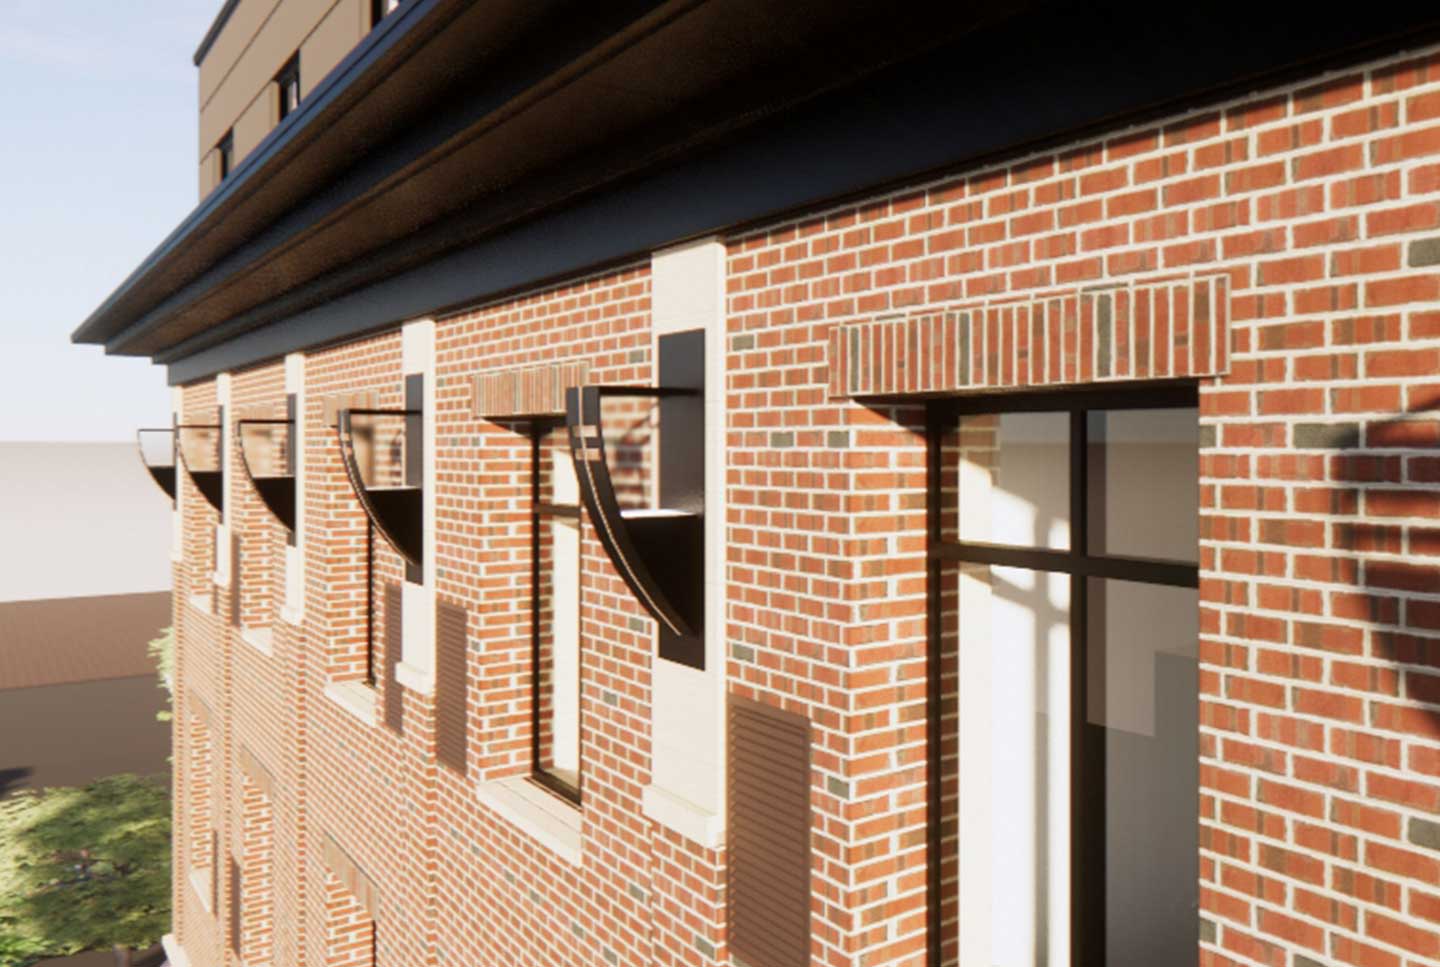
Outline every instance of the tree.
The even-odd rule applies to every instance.
[[[170,798],[165,785],[124,773],[81,786],[21,792],[0,802],[0,967],[26,967],[38,959],[106,948],[115,949],[118,964],[128,964],[133,949],[154,945],[170,925]]]
[[[157,638],[150,641],[147,646],[148,655],[155,661],[161,686],[167,693],[167,702],[173,709],[174,626],[162,629]],[[167,709],[157,712],[157,720],[167,722],[172,720],[172,711]]]

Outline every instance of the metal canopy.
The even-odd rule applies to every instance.
[[[421,568],[423,561],[423,489],[418,480],[421,411],[417,409],[346,409],[341,411],[337,428],[342,459],[349,481],[369,520],[389,544],[412,566]]]
[[[217,512],[224,514],[224,487],[223,464],[220,448],[223,428],[221,424],[180,424],[175,428],[178,451],[185,469],[196,487]]]
[[[142,428],[137,431],[137,450],[142,463],[156,483],[174,503],[177,494],[176,477],[176,432],[174,428]]]
[[[640,604],[671,633],[684,638],[698,637],[703,629],[703,557],[704,517],[700,510],[669,507],[622,507],[607,452],[602,402],[606,398],[702,397],[700,390],[615,386],[589,386],[567,390],[567,425],[570,445],[584,504],[605,552]],[[674,428],[673,432],[703,433],[703,427]]]
[[[253,488],[271,514],[293,534],[296,520],[295,419],[291,417],[283,419],[242,419],[237,422],[242,467]]]

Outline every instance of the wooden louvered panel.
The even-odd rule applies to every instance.
[[[242,924],[243,920],[241,867],[234,857],[228,858],[229,872],[230,910],[229,925],[231,950],[239,957],[242,953]]]
[[[210,910],[218,916],[219,908],[220,880],[221,875],[219,833],[217,829],[211,828],[210,853],[211,864],[210,868],[211,880]]]
[[[440,763],[464,775],[467,767],[466,705],[468,672],[467,655],[467,613],[464,608],[442,600],[437,603],[436,623],[437,643],[436,710],[436,730],[437,756]]]
[[[731,695],[729,700],[727,793],[729,805],[727,892],[730,949],[750,967],[807,967],[810,961],[810,743],[808,718]]]
[[[240,535],[232,535],[231,540],[229,597],[230,619],[231,626],[238,627],[242,626],[241,566],[242,562],[241,543]]]
[[[398,584],[386,582],[383,593],[383,630],[384,664],[386,672],[384,686],[384,718],[386,726],[397,732],[403,730],[403,701],[402,688],[396,677],[396,668],[402,659],[403,635],[402,589]]]

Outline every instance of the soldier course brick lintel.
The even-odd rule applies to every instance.
[[[840,324],[831,331],[827,349],[828,391],[832,399],[1054,386],[1083,383],[1206,377],[1224,374],[1229,368],[1229,279],[1223,274],[1202,277],[1131,282],[1109,287],[1088,287],[1032,296],[965,303],[903,317],[887,317]]]

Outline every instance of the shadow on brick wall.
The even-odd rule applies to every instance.
[[[1361,671],[1359,666],[1333,670],[1331,683],[1388,696],[1406,704],[1372,703],[1367,726],[1440,740],[1440,709],[1421,709],[1413,703],[1440,705],[1440,602],[1415,598],[1416,594],[1440,595],[1440,409],[1416,409],[1379,422],[1344,424],[1311,432],[1329,432],[1327,478],[1335,484],[1329,495],[1328,514],[1343,519],[1331,524],[1330,547],[1350,556],[1334,558],[1297,559],[1297,576],[1348,584],[1358,590],[1353,600],[1332,602],[1331,614],[1368,621],[1372,632],[1372,656],[1392,666]],[[1365,657],[1364,642],[1339,635],[1333,639],[1300,643],[1318,646],[1332,653]]]

